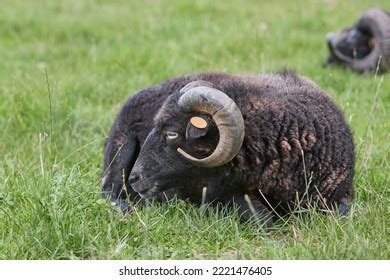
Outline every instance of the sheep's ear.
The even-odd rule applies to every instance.
[[[209,127],[208,123],[204,118],[198,117],[192,117],[188,123],[187,125],[186,132],[186,139],[196,139],[202,137],[206,135],[209,129]]]

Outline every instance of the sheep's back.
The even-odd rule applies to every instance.
[[[354,169],[354,146],[351,132],[341,112],[331,98],[312,82],[304,78],[287,73],[279,75],[262,75],[243,82],[226,86],[225,90],[235,99],[242,111],[246,125],[246,134],[243,146],[235,162],[237,169],[243,174],[250,188],[259,189],[276,200],[289,201],[308,193],[316,198],[327,201],[335,201],[342,197],[348,197],[352,198],[353,192],[352,182]]]

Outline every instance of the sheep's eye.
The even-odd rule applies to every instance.
[[[176,132],[172,132],[170,131],[166,133],[168,139],[173,140],[171,139],[176,139],[178,137],[178,133]]]

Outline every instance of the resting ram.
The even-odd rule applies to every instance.
[[[283,71],[276,74],[267,74],[248,76],[239,76],[220,73],[195,74],[172,79],[140,91],[128,99],[117,116],[106,143],[105,150],[103,180],[103,196],[108,197],[125,211],[128,210],[127,198],[152,199],[160,201],[174,197],[196,203],[204,202],[235,206],[243,221],[256,216],[268,226],[272,225],[272,216],[276,213],[287,213],[299,207],[311,205],[327,210],[335,210],[347,215],[354,192],[353,184],[354,168],[354,146],[351,132],[340,111],[328,95],[312,82],[289,71]]]

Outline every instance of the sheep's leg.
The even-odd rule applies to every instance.
[[[110,198],[112,204],[119,206],[123,212],[128,212],[131,210],[127,201],[126,198],[138,196],[129,186],[128,178],[129,174],[138,154],[139,146],[135,137],[124,132],[114,126],[106,143],[104,154],[104,166],[102,182],[102,196],[105,198]]]
[[[332,209],[340,215],[343,216],[347,216],[349,212],[351,202],[354,196],[354,190],[352,182],[352,175],[350,175],[345,182],[344,182],[337,187],[337,191],[333,194],[332,200],[333,198],[335,200],[330,205]]]
[[[271,212],[264,206],[262,202],[255,197],[246,194],[244,195],[233,196],[233,202],[237,207],[240,218],[242,222],[246,222],[252,220],[256,220],[258,223],[267,228],[271,227],[273,223],[272,216]]]
[[[348,204],[341,202],[338,206],[338,211],[341,216],[347,216],[349,212],[349,208]]]
[[[336,210],[339,214],[339,215],[343,216],[347,216],[349,212],[350,208],[350,201],[352,200],[352,196],[347,196],[343,198],[336,202]]]
[[[338,200],[338,211],[341,216],[347,216],[349,212],[351,202],[354,196],[354,188],[352,182],[352,176],[351,174],[349,180],[347,180],[344,194],[341,199]]]

